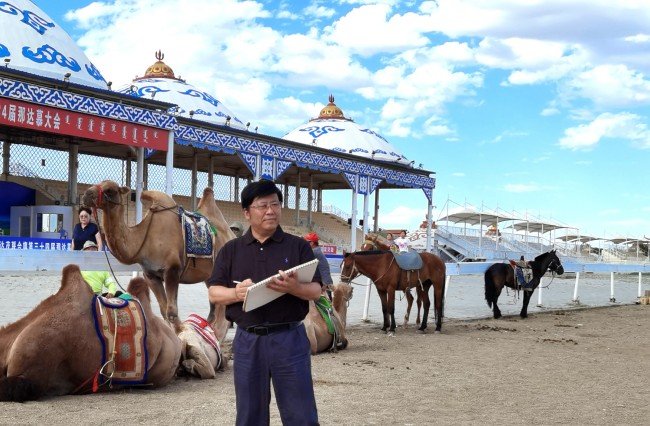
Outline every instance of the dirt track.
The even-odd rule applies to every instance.
[[[650,416],[650,332],[650,306],[633,305],[537,314],[524,321],[512,316],[497,320],[450,321],[443,324],[443,334],[416,334],[414,329],[399,330],[394,338],[383,334],[377,324],[356,325],[349,329],[350,348],[335,354],[327,353],[313,357],[315,387],[320,419],[323,425],[418,425],[433,424],[456,425],[586,424],[595,425],[646,425]],[[165,388],[153,391],[131,390],[97,395],[69,396],[22,404],[0,403],[0,424],[113,424],[117,421],[133,424],[234,424],[234,397],[232,373],[229,369],[214,380],[203,381],[179,379]],[[280,424],[277,410],[272,406],[272,424]]]

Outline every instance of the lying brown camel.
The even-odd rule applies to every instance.
[[[213,190],[208,187],[204,189],[197,211],[207,218],[216,231],[212,258],[199,257],[187,258],[182,226],[179,218],[180,208],[169,195],[160,191],[142,191],[141,199],[148,210],[142,221],[134,226],[128,226],[125,221],[124,206],[124,196],[130,192],[129,188],[120,186],[115,182],[107,180],[87,189],[82,198],[82,205],[103,210],[101,229],[105,234],[105,239],[113,255],[124,264],[140,264],[160,307],[163,317],[175,325],[178,320],[177,296],[179,283],[188,284],[203,282],[208,279],[212,271],[217,252],[226,242],[235,237],[215,202]],[[208,319],[219,337],[225,336],[228,326],[225,316],[225,307],[216,307],[211,304]]]
[[[94,315],[98,315],[95,306],[99,304],[90,287],[84,280],[77,265],[67,265],[62,272],[61,287],[57,293],[44,300],[27,315],[15,322],[0,328],[0,401],[12,401],[19,402],[51,396],[113,390],[125,387],[115,383],[120,371],[115,357],[104,363],[105,345],[98,336],[100,328],[96,329]],[[166,385],[174,378],[181,354],[181,343],[171,327],[152,312],[148,287],[144,279],[140,277],[132,279],[128,286],[128,293],[138,300],[144,314],[133,336],[138,335],[140,339],[146,333],[143,346],[117,344],[117,353],[121,353],[121,348],[138,348],[139,354],[144,353],[138,364],[147,375],[138,383],[148,389]],[[112,309],[103,305],[100,312],[113,324]],[[128,306],[138,312],[137,302],[131,302]],[[133,357],[133,349],[127,355]],[[127,303],[119,299],[119,303]],[[105,328],[110,331],[110,325]]]
[[[304,321],[304,323],[310,343],[311,354],[314,355],[328,350],[333,351],[340,349],[344,349],[348,346],[348,341],[345,335],[348,303],[351,299],[353,294],[353,289],[350,284],[341,282],[333,286],[333,294],[331,320],[336,332],[332,334],[323,316],[316,306],[315,301],[310,301],[310,309]]]

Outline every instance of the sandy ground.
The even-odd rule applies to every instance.
[[[444,323],[442,334],[417,334],[414,328],[398,330],[394,338],[382,333],[377,322],[352,325],[348,330],[349,348],[341,352],[320,354],[311,358],[320,420],[323,425],[442,425],[522,425],[582,424],[597,425],[647,425],[650,421],[650,331],[650,305],[627,305],[599,308],[537,313],[522,321],[518,316],[499,319],[451,320]],[[232,370],[228,369],[213,380],[178,379],[163,389],[153,390],[134,389],[103,394],[58,397],[30,403],[0,403],[0,424],[115,424],[158,424],[169,425],[234,424],[235,414]],[[272,404],[272,425],[280,424],[277,408]]]

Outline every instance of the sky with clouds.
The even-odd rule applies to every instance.
[[[128,83],[155,62],[154,52],[160,49],[177,76],[214,95],[245,122],[249,121],[263,133],[280,137],[317,115],[331,93],[347,117],[380,133],[410,159],[435,173],[437,184],[434,196],[437,214],[467,204],[563,223],[585,234],[604,236],[650,237],[650,130],[648,126],[650,99],[650,3],[646,0],[440,0],[436,1],[364,0],[312,1],[156,0],[35,2],[66,30],[114,87]],[[426,214],[426,198],[420,190],[385,190],[380,194],[380,227],[415,229]],[[349,212],[350,194],[326,194],[324,201]]]

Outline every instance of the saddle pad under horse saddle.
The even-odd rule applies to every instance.
[[[145,317],[140,303],[136,299],[128,300],[117,298],[106,298],[96,295],[93,299],[93,311],[96,332],[102,345],[102,375],[114,384],[131,385],[146,383],[147,378],[148,360],[146,344],[147,332]]]
[[[198,315],[194,314],[190,314],[184,322],[192,326],[202,338],[216,350],[218,358],[216,369],[220,369],[222,366],[222,354],[219,342],[213,329],[207,320]]]
[[[393,255],[399,267],[403,270],[419,270],[423,267],[423,262],[421,256],[416,252],[406,252],[402,253]]]
[[[179,214],[183,231],[186,250],[186,255],[189,257],[212,258],[214,253],[213,252],[215,234],[208,220],[203,215],[196,213],[191,213],[186,211],[181,207],[179,207]]]

